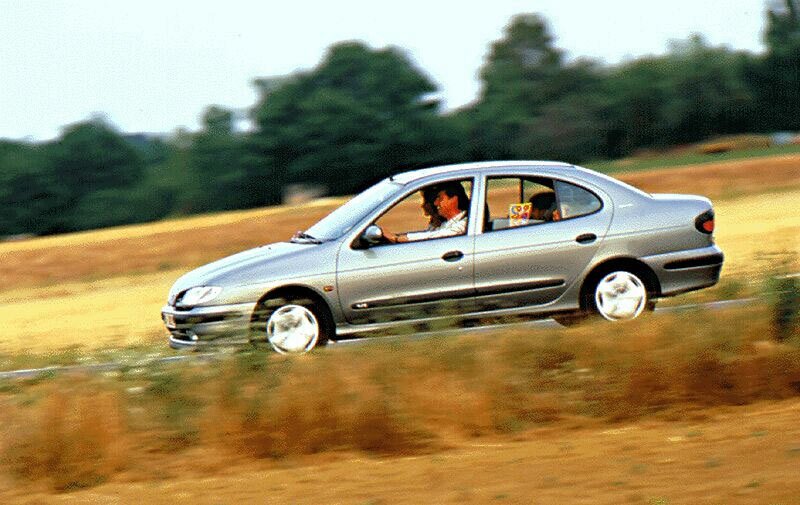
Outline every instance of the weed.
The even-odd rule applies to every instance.
[[[669,402],[670,385],[674,382],[666,365],[646,358],[635,361],[628,374],[628,378],[624,393],[626,402],[633,408],[640,407],[646,408],[651,407],[659,407]]]
[[[785,276],[772,277],[768,282],[768,291],[772,315],[771,319],[773,336],[777,341],[800,340],[800,277]]]
[[[34,417],[29,417],[25,411],[16,412],[18,417],[8,426],[14,436],[9,440],[5,453],[6,462],[15,476],[28,480],[46,480],[54,490],[67,491],[97,485],[124,468],[128,447],[124,410],[119,397],[113,390],[89,395],[54,389]]]
[[[27,386],[32,386],[55,379],[57,375],[57,370],[54,368],[47,368],[24,380]]]
[[[157,418],[153,422],[164,429],[157,438],[162,443],[159,449],[169,452],[179,450],[196,444],[199,440],[198,418],[204,404],[202,400],[191,395],[192,385],[183,378],[180,370],[173,367],[163,367],[151,373],[148,378],[151,382],[144,388],[144,394],[137,400],[142,404],[147,406],[147,410]]]
[[[11,395],[20,393],[22,390],[22,388],[18,382],[13,380],[5,379],[0,381],[0,394],[9,394]]]
[[[376,396],[370,396],[361,400],[356,407],[352,428],[353,443],[356,448],[370,452],[383,453],[412,453],[430,444],[431,435],[413,426],[413,420],[391,405],[386,397]]]
[[[514,434],[540,424],[556,423],[580,415],[624,420],[677,406],[741,404],[764,398],[784,398],[800,394],[800,348],[762,340],[770,313],[756,307],[746,313],[717,313],[714,317],[656,316],[635,324],[573,328],[554,336],[549,332],[500,332],[487,336],[414,341],[400,339],[355,347],[341,346],[308,356],[291,358],[260,353],[237,353],[213,363],[191,362],[140,366],[116,377],[77,380],[63,373],[47,381],[0,383],[8,400],[10,422],[1,439],[13,475],[64,490],[95,485],[114,476],[122,462],[148,458],[151,454],[214,446],[239,457],[284,459],[291,456],[342,450],[357,450],[384,455],[413,453],[432,449],[455,435]],[[649,473],[645,464],[632,464],[632,474]],[[709,458],[705,467],[715,468],[720,462]]]
[[[717,296],[716,299],[728,300],[740,298],[748,291],[747,283],[739,278],[723,278],[715,288]]]

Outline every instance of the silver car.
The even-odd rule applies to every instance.
[[[608,176],[566,163],[517,161],[472,163],[418,170],[395,175],[370,187],[291,240],[262,246],[207,264],[180,277],[171,289],[162,312],[172,348],[182,348],[213,344],[250,343],[284,353],[303,353],[337,339],[363,332],[380,332],[401,324],[429,322],[442,318],[470,318],[530,314],[570,324],[590,318],[613,321],[633,319],[654,308],[656,299],[714,285],[718,281],[724,256],[713,240],[714,214],[710,200],[696,195],[648,194]]]

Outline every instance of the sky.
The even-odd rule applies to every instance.
[[[684,40],[693,33],[702,34],[710,45],[759,53],[763,51],[762,35],[767,0],[588,0],[396,1],[364,0],[198,1],[0,0],[0,138],[42,142],[59,136],[64,126],[101,115],[123,132],[171,133],[179,129],[197,130],[205,108],[213,104],[244,111],[257,101],[254,78],[283,75],[314,68],[332,44],[346,40],[363,40],[375,49],[391,45],[405,49],[413,60],[437,85],[447,110],[472,102],[479,93],[478,73],[494,41],[500,39],[513,14],[539,12],[548,22],[555,46],[564,50],[569,60],[587,56],[614,65],[643,55],[667,53],[670,40]]]

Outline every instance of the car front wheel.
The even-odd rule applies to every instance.
[[[255,319],[255,326],[250,342],[257,347],[268,345],[277,352],[283,354],[303,354],[327,343],[330,333],[330,323],[326,313],[316,302],[307,298],[276,297],[265,300],[262,304]]]

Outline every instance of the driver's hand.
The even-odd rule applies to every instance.
[[[408,242],[407,233],[396,234],[391,232],[384,231],[384,237],[388,242],[393,243],[397,243]]]
[[[382,230],[383,236],[388,242],[393,243],[397,243],[398,239],[398,235],[395,234],[391,232],[384,230]]]

